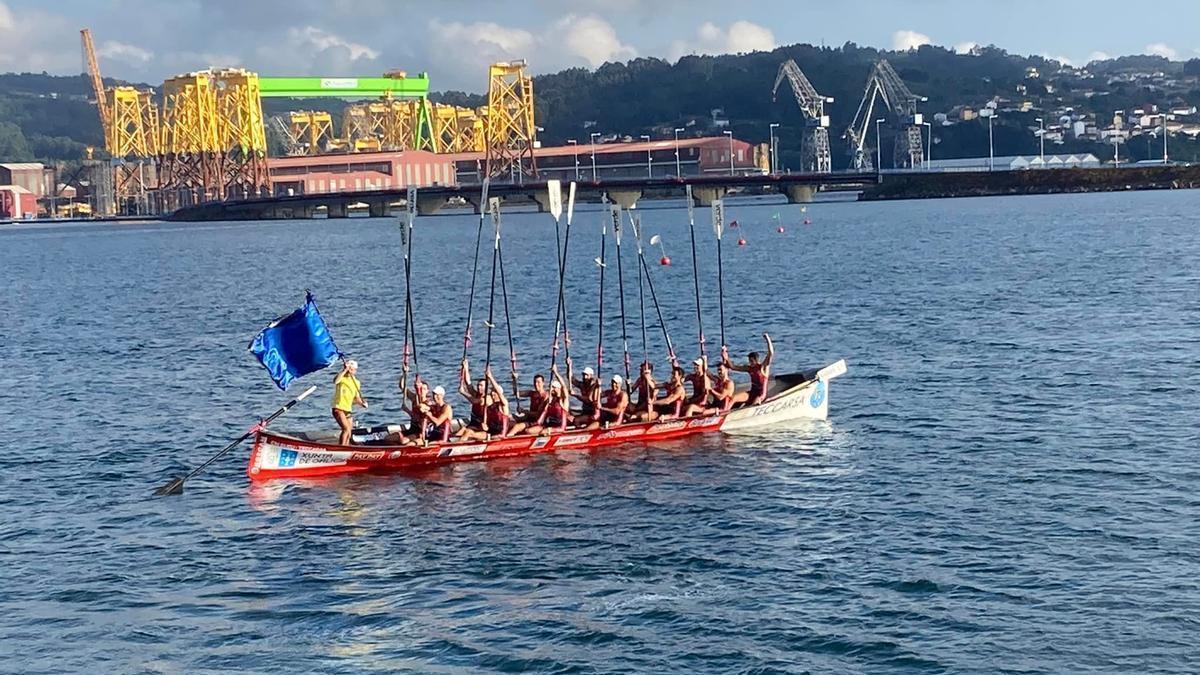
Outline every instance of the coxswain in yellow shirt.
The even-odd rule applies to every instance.
[[[339,445],[350,445],[353,426],[352,409],[354,404],[358,404],[364,409],[368,409],[368,404],[361,395],[361,386],[356,376],[358,365],[355,360],[347,360],[339,374],[334,378],[334,390],[332,406],[332,414],[341,431]]]

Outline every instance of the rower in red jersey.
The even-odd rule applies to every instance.
[[[652,421],[656,418],[653,403],[658,387],[653,375],[653,365],[648,361],[642,363],[638,379],[633,383],[633,390],[637,396],[636,400],[629,408],[628,415],[630,420],[643,421]]]
[[[583,427],[598,419],[598,409],[601,387],[594,371],[591,367],[585,367],[579,379],[574,378],[572,359],[567,359],[567,379],[572,386],[578,389],[578,394],[571,394],[581,402],[580,413],[573,418],[572,425]]]
[[[707,359],[703,356],[693,361],[693,372],[684,379],[691,384],[692,396],[685,401],[683,416],[688,417],[704,413],[708,407],[711,390],[711,381],[707,366]]]
[[[732,379],[728,365],[719,362],[710,395],[710,412],[726,412],[733,406],[733,398],[736,392],[736,386]]]
[[[520,433],[528,426],[523,422],[515,421],[512,417],[507,398],[502,388],[496,380],[489,365],[485,371],[485,377],[483,383],[483,393],[477,399],[483,406],[481,417],[482,422],[479,428],[468,426],[459,431],[458,438],[464,440],[490,440],[494,438],[501,438]]]
[[[550,395],[546,388],[545,377],[540,374],[536,374],[533,379],[533,385],[531,389],[524,390],[520,392],[520,396],[528,399],[529,403],[528,409],[523,415],[519,416],[521,420],[529,424],[533,424],[537,422],[549,401]]]
[[[723,363],[732,371],[749,373],[750,379],[750,387],[748,391],[736,393],[733,398],[733,405],[756,405],[762,402],[766,395],[770,377],[770,370],[774,355],[773,343],[768,333],[763,333],[763,337],[766,343],[766,357],[760,361],[759,354],[753,351],[748,354],[748,362],[744,364],[735,364],[731,362],[726,351],[722,353]]]
[[[531,423],[524,432],[529,435],[540,435],[544,436],[565,431],[570,417],[566,384],[555,366],[552,370],[552,379],[547,402],[540,416],[536,421]]]
[[[623,377],[614,374],[611,380],[611,386],[601,394],[598,410],[599,415],[598,419],[590,424],[588,428],[593,429],[618,425],[625,423],[625,415],[629,402],[629,397],[623,386],[624,382]]]
[[[670,380],[660,386],[664,391],[664,395],[654,399],[654,410],[658,417],[666,417],[673,418],[681,415],[686,394],[683,369],[673,365]]]

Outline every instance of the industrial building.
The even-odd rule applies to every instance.
[[[1092,153],[1081,154],[1045,155],[1044,159],[1038,155],[1026,156],[1015,156],[979,157],[956,159],[932,160],[927,162],[928,170],[946,172],[986,171],[990,170],[1001,171],[1053,168],[1097,168],[1101,166],[1100,160]]]
[[[47,188],[47,180],[45,167],[40,163],[24,162],[26,163],[0,163],[0,186],[18,186],[33,194],[36,199],[51,193]]]
[[[36,195],[27,189],[18,185],[0,185],[0,218],[7,219],[23,219],[36,217],[38,208]]]
[[[268,170],[273,194],[308,194],[385,189],[412,186],[421,187],[455,185],[455,163],[447,156],[419,150],[407,150],[289,157],[268,158]]]
[[[740,175],[766,172],[766,146],[758,146],[725,136],[659,141],[542,147],[533,150],[539,179],[579,180],[707,175],[725,175],[732,173]],[[486,167],[485,153],[476,152],[441,154],[418,150],[404,150],[269,158],[268,167],[273,193],[294,195],[386,189],[411,186],[422,187],[481,183]]]

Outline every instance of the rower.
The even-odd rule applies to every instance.
[[[633,389],[637,394],[636,402],[629,407],[629,416],[631,420],[648,421],[653,421],[656,416],[652,403],[658,386],[653,376],[653,365],[647,360],[641,364],[639,376],[633,385]]]
[[[589,424],[588,428],[594,429],[619,425],[624,423],[625,413],[629,403],[629,397],[623,386],[624,380],[620,375],[614,374],[611,380],[611,387],[603,392],[598,408],[599,415],[598,419]]]
[[[702,356],[693,361],[693,372],[685,377],[686,381],[690,383],[692,388],[692,396],[685,403],[683,417],[689,417],[703,413],[707,410],[711,391],[711,382],[707,367],[707,358]]]
[[[711,397],[710,405],[713,412],[724,412],[729,410],[732,406],[736,388],[727,365],[723,363],[718,363],[713,385],[710,393]]]
[[[470,374],[468,361],[464,358],[460,365],[459,393],[470,403],[471,411],[469,420],[458,432],[459,437],[465,436],[468,429],[479,432],[484,432],[486,403],[484,399],[484,395],[488,385],[487,377],[480,378],[473,388],[470,382]]]
[[[542,414],[546,406],[549,401],[550,395],[546,388],[544,375],[536,374],[533,379],[533,388],[519,392],[519,396],[529,399],[529,405],[528,409],[520,418],[528,424],[535,424]]]
[[[655,413],[660,417],[677,417],[681,414],[684,400],[686,396],[686,390],[684,382],[684,369],[673,365],[670,380],[661,386],[664,390],[664,395],[655,399],[654,403]]]
[[[772,340],[768,333],[763,332],[763,337],[766,344],[766,357],[760,361],[758,352],[753,351],[748,354],[748,364],[735,364],[730,361],[727,351],[723,350],[722,355],[723,363],[732,371],[749,373],[750,378],[750,386],[748,391],[739,392],[733,396],[733,405],[756,405],[762,402],[766,395],[770,376],[770,370],[774,355],[774,349]]]
[[[369,406],[361,394],[361,386],[356,376],[358,365],[355,360],[346,360],[342,369],[334,379],[334,391],[332,405],[332,414],[340,429],[339,445],[350,445],[353,426],[353,419],[351,415],[353,405],[358,403],[364,410]]]
[[[578,394],[572,395],[581,402],[581,409],[579,414],[573,418],[572,424],[576,426],[587,426],[597,419],[597,408],[600,396],[600,386],[594,371],[590,366],[583,369],[581,379],[574,379],[572,361],[568,359],[567,364],[568,369],[567,378],[571,385],[578,389]]]
[[[567,387],[556,366],[552,370],[552,380],[546,405],[538,419],[525,429],[525,434],[546,436],[552,433],[565,431],[569,417],[569,401],[566,393]]]
[[[523,422],[516,422],[512,419],[507,398],[488,367],[485,372],[484,394],[479,398],[486,403],[482,416],[483,422],[481,429],[465,427],[459,432],[458,438],[465,440],[481,440],[486,441],[496,437],[501,438],[521,433],[528,426]]]
[[[445,389],[439,385],[432,389],[431,399],[420,404],[420,412],[426,423],[423,441],[432,442],[445,442],[449,440],[452,415],[452,407],[445,399]]]
[[[405,429],[390,433],[386,439],[386,443],[396,445],[405,445],[419,441],[424,438],[426,421],[422,409],[430,396],[428,384],[418,377],[414,381],[411,390],[406,384],[402,392],[402,409],[410,414],[410,423]]]

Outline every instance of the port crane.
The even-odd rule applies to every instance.
[[[825,103],[832,103],[834,99],[820,95],[793,59],[789,59],[780,65],[772,92],[772,100],[776,100],[778,90],[783,80],[787,80],[804,119],[805,130],[802,140],[802,170],[818,173],[828,173],[832,172],[831,154],[828,133],[830,118],[825,113]]]
[[[873,120],[876,101],[880,100],[889,110],[897,130],[894,152],[894,166],[899,167],[917,167],[923,162],[924,154],[921,129],[923,118],[917,111],[917,104],[928,99],[914,95],[887,60],[880,60],[871,70],[860,105],[853,121],[843,137],[847,142],[853,168],[857,170],[869,170],[873,169],[870,155],[865,150],[865,143],[869,127]]]

